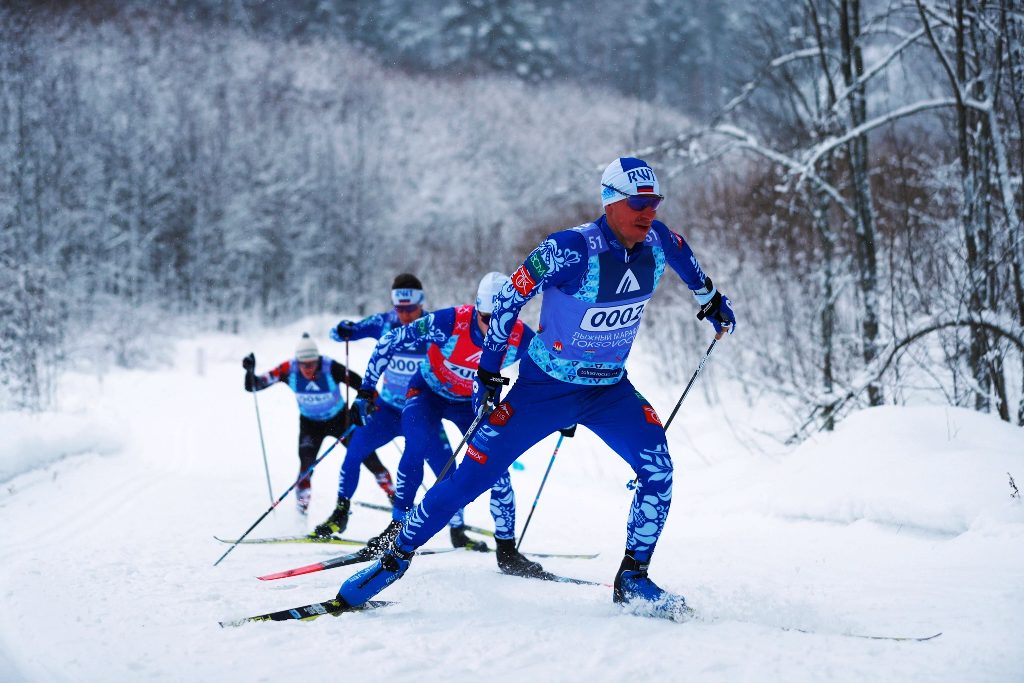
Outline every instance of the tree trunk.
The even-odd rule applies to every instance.
[[[878,316],[877,265],[872,197],[868,170],[869,156],[869,145],[867,133],[853,139],[847,146],[850,159],[853,184],[854,205],[856,213],[856,252],[863,305],[862,336],[862,351],[865,364],[870,365],[877,355]],[[853,87],[864,71],[860,42],[860,0],[841,0],[840,13],[840,32],[842,51],[842,68],[845,84],[849,92],[850,127],[855,128],[866,121],[866,105],[865,88],[863,84]],[[884,399],[881,387],[875,382],[868,386],[870,405],[881,405]]]

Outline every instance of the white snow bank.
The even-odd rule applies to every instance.
[[[885,406],[857,412],[839,424],[834,432],[806,441],[776,468],[765,471],[754,498],[760,510],[776,515],[848,524],[861,520],[947,535],[959,535],[974,526],[1024,522],[1024,507],[1011,505],[1008,473],[1013,474],[1019,485],[1024,479],[1024,429],[1006,423],[993,416],[958,408]]]
[[[122,443],[108,428],[98,423],[94,417],[82,414],[70,414],[53,412],[37,414],[17,412],[0,413],[0,482],[5,482],[19,475],[69,456],[91,453],[104,455],[114,453],[121,449]]]

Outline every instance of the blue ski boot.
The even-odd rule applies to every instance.
[[[352,607],[360,606],[365,603],[401,577],[410,565],[414,550],[406,552],[399,549],[396,541],[386,550],[382,556],[367,567],[353,575],[343,583],[338,592],[337,599],[345,605]]]
[[[647,575],[649,560],[641,562],[635,558],[634,551],[627,550],[614,581],[613,601],[626,606],[635,614],[669,619],[682,622],[695,616],[695,611],[686,605],[684,597],[671,594],[659,588]]]

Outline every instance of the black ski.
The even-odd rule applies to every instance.
[[[376,504],[360,501],[352,501],[353,504],[371,509],[382,511],[389,513],[392,513],[393,507],[388,505]]]
[[[251,617],[233,621],[219,622],[221,627],[238,626],[251,622],[296,620],[309,621],[325,615],[337,616],[343,613],[365,611],[393,605],[398,603],[387,601],[371,601],[356,607],[343,606],[337,599]]]
[[[518,574],[510,574],[500,571],[497,573],[507,576],[511,576],[521,578],[530,578],[554,582],[581,585],[612,587],[611,584],[607,584],[579,579],[557,575],[546,571],[539,574],[522,575]]]

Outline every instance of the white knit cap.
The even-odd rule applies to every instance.
[[[302,337],[299,341],[296,347],[296,359],[300,362],[315,360],[319,358],[319,353],[318,348],[314,340],[310,338],[309,333],[303,333]]]
[[[509,279],[507,275],[499,272],[490,272],[483,277],[479,285],[476,302],[476,308],[481,314],[488,315],[492,313],[494,308],[496,298],[503,287],[505,283]]]
[[[632,158],[619,158],[612,162],[603,173],[601,192],[603,207],[625,199],[627,195],[661,195],[658,181],[653,171],[644,160]]]

